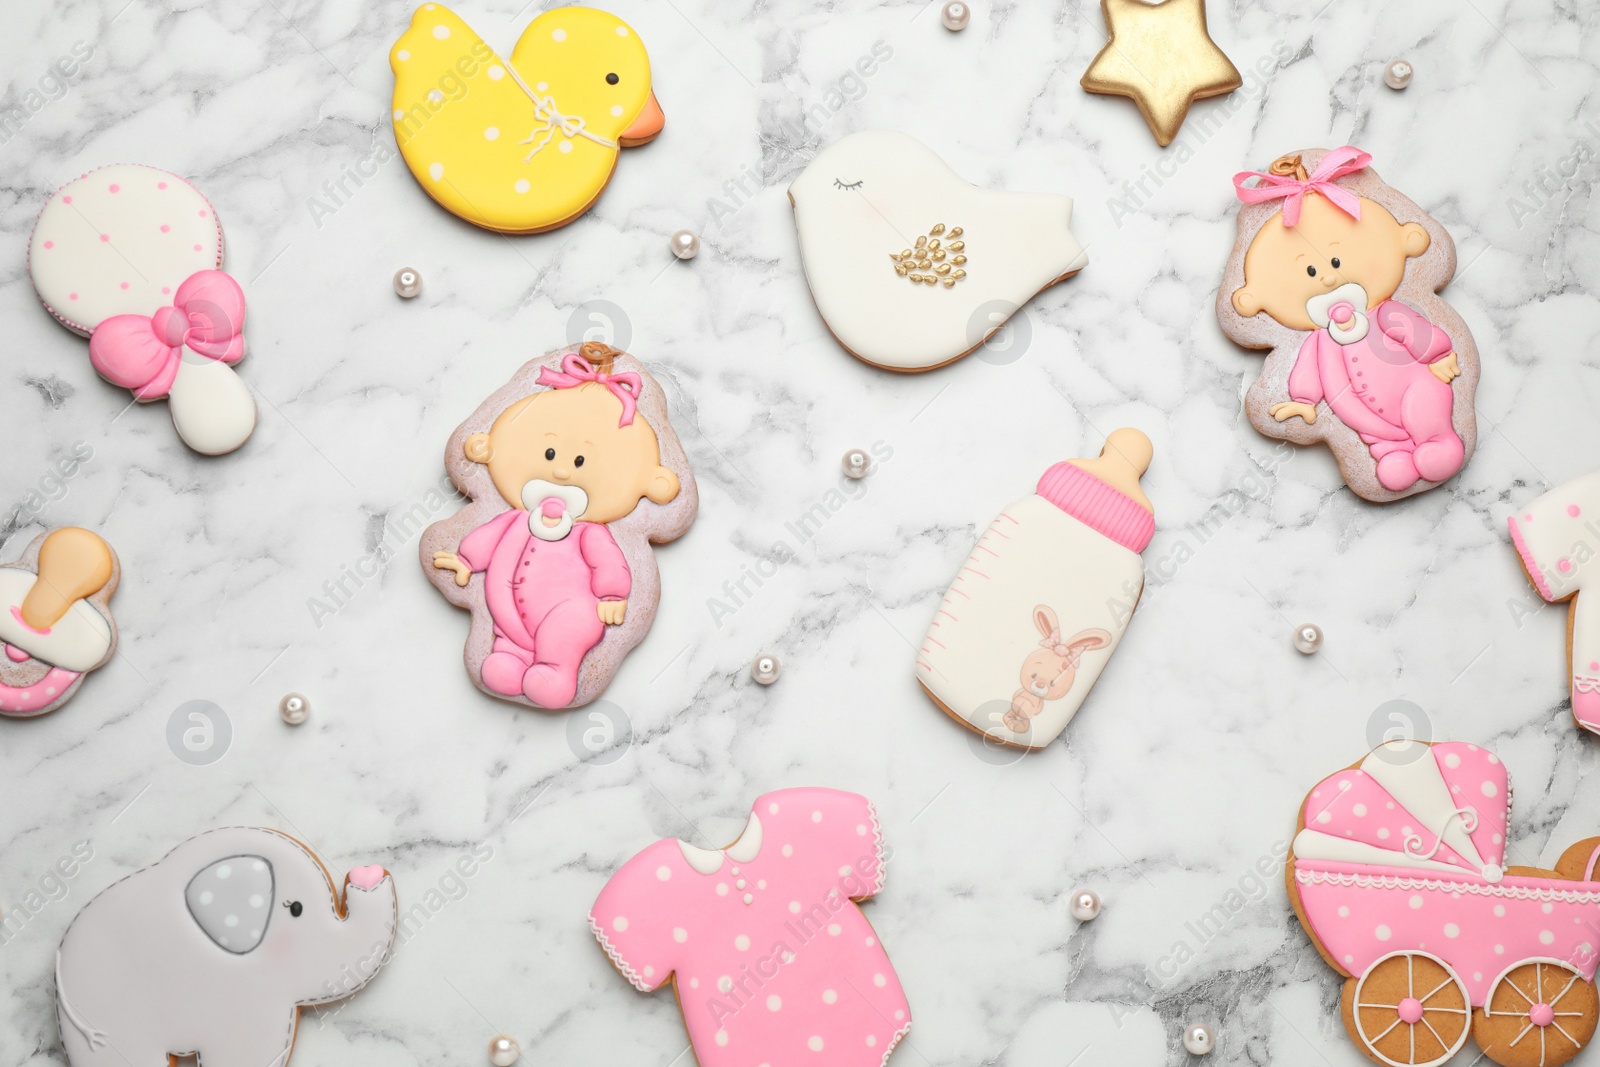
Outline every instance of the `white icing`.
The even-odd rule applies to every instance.
[[[203,195],[177,175],[142,165],[120,164],[97,169],[64,186],[43,208],[29,245],[29,270],[40,298],[72,328],[86,334],[107,317],[124,313],[151,314],[160,306],[171,303],[171,293],[194,272],[218,267],[221,262],[221,231],[214,211]]]
[[[1119,643],[1143,583],[1142,558],[1035,494],[1013,503],[993,522],[965,563],[935,617],[918,657],[917,676],[939,701],[979,729],[1011,743],[1040,749],[1056,738],[1073,717]],[[1016,734],[1000,720],[1021,685],[1020,672],[1026,658],[1040,648],[1040,633],[1034,622],[1034,607],[1045,604],[1057,614],[1062,635],[1068,639],[1084,629],[1099,628],[1111,633],[1111,645],[1082,653],[1072,686],[1061,699],[1045,701],[1028,734]]]
[[[1464,816],[1458,814],[1459,803],[1453,799],[1430,748],[1425,742],[1401,739],[1385,743],[1368,755],[1360,768],[1393,796],[1396,802],[1418,819],[1427,830],[1426,839],[1441,837],[1443,843],[1481,870],[1485,862],[1470,838]]]
[[[1387,867],[1398,867],[1464,874],[1461,868],[1441,861],[1411,856],[1396,850],[1386,849],[1363,842],[1305,829],[1299,832],[1292,843],[1296,859],[1330,862],[1364,864]]]
[[[749,816],[745,827],[738,839],[724,850],[711,850],[699,848],[681,840],[677,843],[687,863],[700,874],[708,875],[716,873],[722,869],[725,859],[737,863],[747,863],[756,859],[760,852],[762,841],[762,827],[758,817],[753,810]],[[744,887],[741,879],[740,888]]]
[[[56,984],[62,1037],[68,1061],[78,1067],[97,1063],[161,1064],[169,1053],[196,1053],[202,1063],[284,1065],[295,1040],[298,1007],[338,1000],[363,986],[390,956],[397,927],[398,910],[392,878],[384,877],[373,889],[347,888],[347,918],[338,918],[336,891],[314,856],[296,841],[268,829],[232,828],[205,833],[180,845],[159,862],[118,881],[88,902],[71,922],[59,947]],[[215,909],[227,901],[249,910],[249,896],[266,881],[252,863],[257,859],[270,868],[270,920],[226,910],[199,916],[190,908]],[[233,932],[260,945],[241,955],[213,940],[207,924],[223,935]],[[92,1052],[96,1036],[118,1054]],[[296,917],[283,905],[299,901],[302,913]],[[212,892],[212,905],[198,904],[203,891]],[[240,883],[249,891],[229,897]],[[192,902],[187,890],[198,881]]]
[[[180,367],[167,398],[174,427],[187,446],[204,455],[220,455],[237,449],[252,435],[257,419],[257,408],[249,390],[230,365],[195,354],[185,349]]]
[[[14,614],[38,579],[36,573],[17,567],[0,567],[0,640],[26,652],[35,659],[61,669],[81,673],[99,667],[111,652],[113,631],[110,621],[95,607],[85,600],[75,601],[63,617],[50,627],[47,634],[36,633]]]
[[[703,849],[678,839],[678,844],[689,866],[700,874],[713,874],[720,870],[725,859],[723,851]]]
[[[757,859],[762,845],[762,828],[758,817],[753,810],[748,819],[747,824],[737,841],[725,850],[730,859],[739,863],[747,863]]]
[[[820,313],[835,336],[851,352],[872,363],[903,369],[923,369],[943,364],[974,348],[998,322],[980,310],[989,301],[1003,301],[1013,310],[1065,275],[1082,268],[1088,259],[1069,227],[1073,201],[1067,196],[986,190],[967,183],[924,145],[904,133],[867,130],[844,137],[820,153],[790,187],[805,274]],[[962,228],[967,247],[966,277],[953,288],[915,284],[896,274],[889,255],[910,247],[936,223]],[[984,321],[973,335],[975,311]]]

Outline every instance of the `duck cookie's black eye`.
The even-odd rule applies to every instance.
[[[545,459],[548,461],[552,461],[555,459],[556,453],[553,448],[547,448],[545,452]]]
[[[1308,276],[1315,277],[1317,273],[1315,266],[1307,266],[1306,270],[1308,275]]]
[[[1339,258],[1335,257],[1331,259],[1331,266],[1335,269],[1339,269],[1341,265]]]
[[[580,468],[584,465],[585,459],[582,455],[575,456],[574,466]]]
[[[846,183],[841,180],[836,178],[834,182],[835,187],[842,190],[853,190],[858,189],[864,184],[864,180],[859,180],[852,183]]]
[[[283,906],[288,909],[291,916],[296,918],[300,917],[303,911],[303,905],[298,901],[285,902]]]
[[[608,73],[605,80],[610,85],[616,85],[620,81],[619,76],[615,73]]]

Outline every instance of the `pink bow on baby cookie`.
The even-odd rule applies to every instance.
[[[1307,193],[1315,191],[1354,219],[1360,219],[1359,196],[1333,183],[1335,179],[1366,168],[1372,160],[1370,154],[1350,146],[1344,146],[1327,152],[1314,170],[1303,180],[1293,176],[1247,171],[1236,174],[1233,179],[1239,201],[1250,204],[1284,198],[1283,219],[1285,227],[1294,227],[1299,219],[1301,206]],[[1250,186],[1243,184],[1251,178],[1261,179],[1257,185]]]
[[[177,375],[184,347],[210,359],[232,364],[245,354],[242,333],[246,304],[241,288],[228,274],[217,270],[202,270],[191,275],[178,287],[171,306],[159,307],[152,315],[124,314],[106,319],[93,330],[89,342],[91,361],[100,374],[110,381],[131,390],[139,400],[152,400],[167,396]]]
[[[617,397],[622,404],[623,412],[618,426],[627,426],[632,423],[642,388],[642,377],[635,372],[611,373],[601,372],[581,356],[570,353],[563,358],[560,371],[548,367],[542,368],[536,383],[558,389],[571,388],[591,382],[603,385]]]

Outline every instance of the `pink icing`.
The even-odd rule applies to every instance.
[[[386,873],[383,867],[379,865],[367,865],[354,868],[346,875],[349,883],[363,890],[369,890],[377,886],[381,881]]]
[[[27,623],[23,616],[19,605],[12,605],[9,609],[13,619],[33,633],[43,636],[49,635],[52,631],[50,627],[40,628],[36,628]]]
[[[5,646],[5,651],[7,658],[14,662],[24,662],[31,658],[29,653],[8,643]]]
[[[560,497],[548,497],[541,504],[540,511],[543,516],[553,519],[559,519],[566,511],[566,504]]]
[[[1331,320],[1336,323],[1342,325],[1349,322],[1354,317],[1354,308],[1350,303],[1341,301],[1329,308],[1328,313]]]
[[[702,1067],[880,1067],[910,1027],[909,1004],[885,952],[856,903],[880,891],[885,873],[882,839],[874,809],[864,797],[831,789],[801,788],[766,793],[756,801],[747,835],[760,834],[755,857],[741,860],[723,853],[715,873],[705,874],[690,865],[679,841],[658,841],[629,860],[604,887],[590,913],[591,927],[618,968],[639,989],[650,992],[673,979],[695,1057]]]
[[[28,686],[20,687],[0,685],[0,715],[15,716],[26,716],[40,713],[58,702],[80,678],[82,674],[53,667],[41,680]]]
[[[1542,568],[1524,537],[1515,516],[1509,516],[1508,523],[1511,537],[1514,545],[1525,566],[1526,571],[1543,599],[1554,602],[1556,596],[1543,573]],[[1532,514],[1525,514],[1522,521],[1530,524],[1533,520]]]
[[[133,392],[141,400],[157,399],[168,394],[178,372],[184,347],[201,356],[224,363],[235,363],[245,354],[242,332],[246,306],[242,290],[228,274],[215,270],[201,270],[180,283],[172,304],[159,307],[149,316],[134,314],[115,315],[102,321],[91,334],[89,343],[91,362],[104,378]]]
[[[1402,1021],[1413,1026],[1423,1018],[1424,1012],[1422,1002],[1414,997],[1406,997],[1401,999],[1398,1005],[1398,1014]]]
[[[1155,525],[1153,515],[1135,500],[1076,465],[1066,461],[1053,464],[1039,480],[1036,493],[1103,535],[1134,552],[1142,552],[1153,536]]]
[[[1578,517],[1581,512],[1579,506],[1576,504],[1570,504],[1567,508],[1567,514],[1571,517]]]
[[[1555,1009],[1549,1004],[1540,1002],[1532,1005],[1528,1013],[1530,1021],[1536,1026],[1543,1027],[1551,1025],[1555,1019]]]

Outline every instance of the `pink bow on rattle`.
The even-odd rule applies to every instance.
[[[1371,162],[1370,154],[1350,146],[1343,146],[1326,153],[1315,169],[1304,181],[1293,176],[1247,171],[1236,174],[1233,179],[1239,201],[1252,204],[1274,199],[1284,199],[1283,218],[1285,227],[1294,227],[1298,222],[1302,204],[1307,193],[1315,191],[1355,220],[1360,218],[1360,197],[1334,184],[1333,180],[1363,169]],[[1255,187],[1244,185],[1251,178],[1261,179]]]
[[[244,354],[242,331],[246,304],[241,288],[228,274],[217,270],[202,270],[191,275],[178,287],[171,306],[159,307],[153,315],[121,314],[102,321],[92,332],[89,343],[91,361],[99,373],[114,384],[130,389],[139,400],[152,400],[167,396],[180,367],[183,347],[215,361],[235,364]]]
[[[1050,633],[1040,640],[1039,645],[1063,659],[1067,667],[1074,668],[1078,665],[1084,651],[1083,645],[1071,646],[1064,643],[1059,629],[1053,629]]]
[[[590,382],[601,384],[613,393],[621,402],[623,410],[618,426],[628,426],[633,422],[638,397],[642,390],[642,380],[639,374],[632,372],[612,374],[597,371],[594,366],[580,356],[570,353],[564,357],[559,371],[549,367],[542,368],[536,383],[558,389],[571,388]]]

